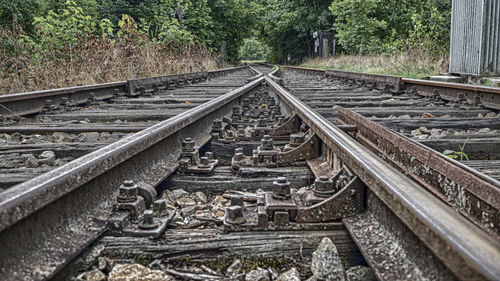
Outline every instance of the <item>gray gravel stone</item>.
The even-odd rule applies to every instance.
[[[102,271],[98,269],[93,269],[95,270],[88,271],[81,274],[76,278],[79,281],[104,281],[106,280],[106,276]]]
[[[294,266],[293,268],[280,275],[276,281],[300,281],[300,274],[296,268]]]
[[[269,276],[269,272],[267,270],[259,268],[255,269],[257,270],[253,270],[247,273],[245,277],[245,281],[271,281]]]
[[[87,133],[82,133],[78,135],[78,140],[81,142],[86,142],[95,143],[99,141],[100,137],[99,133],[97,132],[89,132]]]
[[[63,142],[71,142],[72,140],[71,136],[69,134],[62,132],[56,132],[52,134],[52,139],[53,141],[58,143]]]
[[[137,264],[118,264],[113,268],[108,277],[108,281],[172,281],[177,280],[169,275],[168,275],[161,271],[157,270],[151,270],[143,265]]]
[[[43,152],[39,155],[40,160],[41,159],[48,158],[55,159],[56,157],[55,153],[52,151],[45,151]]]
[[[375,281],[377,280],[373,271],[371,267],[365,266],[355,266],[346,270],[347,280],[350,281]]]
[[[318,280],[331,281],[345,281],[345,272],[336,247],[330,239],[325,237],[322,240],[316,251],[313,254],[311,265],[311,270],[314,275]]]
[[[193,199],[186,197],[182,197],[175,200],[175,204],[180,207],[183,208],[190,206],[192,206],[196,205],[196,203]]]
[[[195,195],[198,200],[204,204],[208,203],[207,202],[207,196],[202,192],[196,192]]]
[[[227,268],[226,273],[226,277],[231,278],[233,278],[237,276],[240,272],[242,268],[241,260],[237,259]]]

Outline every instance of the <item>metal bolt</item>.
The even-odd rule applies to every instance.
[[[142,229],[153,229],[157,227],[158,225],[158,223],[154,221],[153,214],[153,210],[145,210],[143,214],[143,220],[141,224],[139,224],[139,227]]]
[[[230,224],[242,224],[247,221],[246,220],[243,215],[243,210],[241,206],[231,206],[225,209],[225,221]]]
[[[273,143],[273,139],[268,135],[264,135],[263,139],[261,139],[261,145],[262,149],[267,150],[272,150],[274,147]]]
[[[89,101],[91,102],[96,100],[95,93],[91,92],[90,94],[89,92],[88,101]]]
[[[290,195],[290,182],[286,180],[287,179],[283,177],[279,177],[276,181],[273,182],[273,194],[275,195],[287,197]]]
[[[209,161],[213,161],[214,160],[214,156],[213,152],[206,152],[205,155],[205,157],[207,157]]]
[[[230,131],[232,130],[228,131],[227,130],[226,137],[228,139],[233,139],[235,138],[234,131]]]
[[[314,189],[321,192],[322,191],[330,191],[334,189],[333,181],[328,178],[329,177],[321,176],[320,178],[315,180],[314,185]]]
[[[138,186],[131,180],[125,180],[123,184],[119,186],[119,194],[117,198],[120,203],[134,202],[137,198],[138,192]]]
[[[237,161],[242,161],[244,158],[244,154],[242,153],[236,153],[234,156],[234,160]]]
[[[191,138],[185,138],[185,139],[182,143],[182,151],[187,152],[191,152],[195,150],[194,148],[195,146],[194,140],[193,142]]]
[[[200,157],[200,162],[199,166],[202,167],[208,167],[209,165],[209,161],[208,157]]]
[[[159,214],[161,214],[166,211],[166,201],[163,199],[157,199],[153,204],[153,209],[154,213]]]
[[[239,115],[241,112],[240,107],[238,106],[233,106],[232,111],[234,116],[235,115]]]
[[[240,195],[232,195],[230,198],[231,207],[232,206],[243,206],[243,197]]]
[[[222,128],[222,120],[220,119],[215,119],[214,121],[213,119],[212,130],[213,132],[217,132],[221,130]]]

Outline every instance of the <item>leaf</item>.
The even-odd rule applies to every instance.
[[[442,154],[446,155],[455,154],[456,152],[452,150],[446,150],[442,152],[444,153]]]

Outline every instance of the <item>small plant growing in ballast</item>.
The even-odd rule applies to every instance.
[[[460,150],[461,151],[447,150],[443,151],[443,154],[450,158],[461,161],[465,159],[465,160],[469,160],[468,156],[464,151],[465,146],[468,139],[468,137],[465,142],[461,145],[459,146]]]

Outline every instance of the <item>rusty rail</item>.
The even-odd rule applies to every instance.
[[[465,280],[494,279],[500,276],[500,242],[477,227],[431,193],[423,190],[421,186],[403,174],[345,133],[284,89],[267,76],[265,81],[280,97],[321,139],[361,179],[380,200],[433,252],[436,257],[460,279]]]

